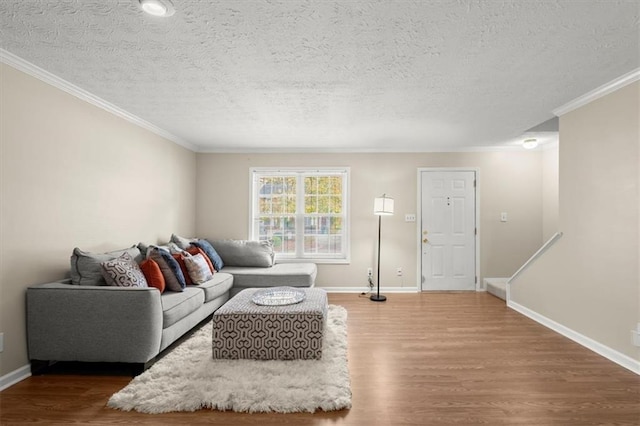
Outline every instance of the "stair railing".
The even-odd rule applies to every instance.
[[[507,280],[506,284],[509,284],[521,273],[550,247],[559,239],[562,237],[563,233],[561,232],[556,232],[548,241],[544,243],[542,247],[533,254],[513,275]]]

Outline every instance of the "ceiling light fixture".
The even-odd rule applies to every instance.
[[[528,149],[533,149],[537,147],[538,146],[538,142],[537,139],[533,138],[529,138],[531,139],[525,139],[522,143],[523,148]]]
[[[175,12],[173,5],[170,0],[139,0],[140,6],[145,13],[155,16],[162,17],[167,17],[172,16]]]

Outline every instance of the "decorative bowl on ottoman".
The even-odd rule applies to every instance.
[[[280,305],[261,305],[253,301],[254,293],[267,290],[253,288],[243,290],[213,314],[212,357],[218,359],[254,359],[267,360],[320,359],[322,355],[322,341],[328,305],[326,291],[322,289],[312,288],[297,288],[292,294],[300,291],[304,292],[304,299],[290,304]],[[287,290],[281,289],[275,296],[281,297]]]

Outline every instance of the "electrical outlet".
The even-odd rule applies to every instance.
[[[371,267],[367,268],[367,274],[370,279],[373,275],[373,271]]]
[[[402,268],[400,267],[399,266],[396,270],[396,275],[398,276],[402,276],[403,274]]]
[[[4,348],[4,333],[0,333],[0,352],[3,352]]]

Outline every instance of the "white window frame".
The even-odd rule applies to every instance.
[[[338,254],[317,254],[303,255],[304,245],[304,185],[297,184],[296,205],[296,255],[276,254],[276,261],[281,263],[290,262],[306,262],[340,264],[350,263],[350,199],[349,195],[350,181],[350,168],[345,167],[252,167],[250,170],[250,179],[249,204],[250,208],[249,217],[249,239],[256,241],[259,237],[259,231],[258,182],[260,177],[281,175],[286,176],[297,175],[298,179],[303,179],[307,176],[339,175],[343,177],[342,193],[343,207],[343,223],[344,237],[342,243],[342,252]]]

